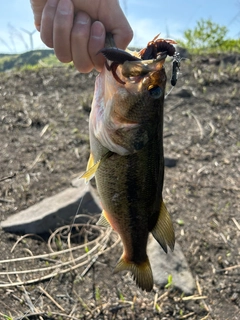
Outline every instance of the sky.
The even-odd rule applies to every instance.
[[[203,19],[210,19],[214,22],[222,26],[226,26],[229,31],[227,36],[236,39],[240,37],[240,0],[170,0],[166,1],[158,0],[120,0],[121,5],[134,31],[134,37],[131,46],[143,47],[159,33],[161,33],[161,37],[169,37],[173,39],[177,39],[182,38],[184,31],[189,28],[193,29],[196,25],[196,21]],[[30,0],[12,0],[10,1],[1,1],[0,20],[0,53],[21,53],[31,49],[31,45],[29,33],[34,32],[34,28],[33,17],[30,4]],[[42,43],[38,31],[32,35],[33,43],[33,49],[44,49],[48,48]]]

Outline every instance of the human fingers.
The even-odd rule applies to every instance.
[[[73,3],[76,10],[81,10],[89,14],[90,17],[95,21],[100,21],[104,26],[107,32],[111,32],[113,34],[116,46],[124,50],[130,42],[133,36],[133,32],[121,8],[118,0],[72,0]]]
[[[111,32],[113,35],[115,43],[118,48],[125,49],[133,38],[133,32],[131,27],[120,6],[118,1],[116,0],[106,0],[107,4],[107,8],[106,5],[100,7],[99,16],[99,20],[103,23],[105,27],[107,32]]]
[[[74,8],[71,0],[59,0],[57,8],[54,19],[53,28],[53,45],[55,53],[58,59],[62,62],[68,62],[72,61],[71,46],[71,30],[73,25],[74,15]]]
[[[88,46],[88,51],[95,69],[100,72],[102,70],[104,63],[105,59],[104,59],[103,55],[99,54],[99,51],[103,48],[105,43],[106,31],[104,26],[100,21],[96,21],[92,24],[91,29],[91,31]]]
[[[53,33],[54,19],[55,15],[58,5],[59,0],[47,0],[47,1],[42,13],[42,17],[40,33],[42,41],[48,46],[48,47],[53,48]]]
[[[47,1],[48,0],[30,0],[31,5],[34,16],[34,20],[35,24],[37,30],[40,31],[41,20],[42,18],[42,13],[45,5]]]
[[[79,11],[76,15],[74,20],[73,27],[71,33],[71,45],[73,62],[78,71],[85,73],[86,73],[90,72],[93,68],[93,64],[89,55],[88,50],[88,43],[90,34],[91,26],[91,20],[90,16],[86,13],[82,11]]]

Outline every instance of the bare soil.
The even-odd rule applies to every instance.
[[[177,159],[177,166],[166,169],[164,192],[164,198],[173,218],[177,240],[185,254],[196,283],[195,296],[186,297],[172,287],[159,289],[156,285],[151,293],[142,292],[128,275],[122,274],[113,275],[112,271],[122,251],[120,244],[96,258],[95,263],[88,259],[88,273],[85,265],[50,279],[27,285],[15,285],[10,283],[29,280],[25,273],[6,275],[11,270],[24,270],[34,264],[30,260],[13,263],[0,263],[0,319],[5,319],[4,315],[16,319],[206,319],[226,320],[240,319],[240,130],[240,56],[197,57],[183,62],[177,85],[167,98],[165,104],[165,134],[164,144],[166,157]],[[88,121],[96,74],[80,75],[74,68],[69,67],[43,68],[35,70],[1,72],[0,83],[0,222],[10,215],[28,207],[68,187],[71,181],[85,168],[89,153]],[[44,235],[40,238],[29,236],[22,239],[20,235],[10,234],[0,230],[0,261],[20,257],[28,257],[51,252],[47,243],[49,235]],[[43,261],[47,267],[54,263],[54,258],[35,261],[41,268]],[[101,231],[87,230],[89,241]],[[85,253],[80,250],[75,257]],[[56,235],[55,244],[60,239]],[[112,235],[108,245],[114,240]],[[65,248],[62,240],[60,248]]]

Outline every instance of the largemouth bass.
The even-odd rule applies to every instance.
[[[113,47],[101,50],[107,59],[106,66],[96,79],[95,90],[89,122],[90,136],[90,147],[91,153],[88,163],[86,172],[82,177],[88,181],[95,175],[96,183],[103,209],[98,225],[110,225],[120,235],[124,250],[122,256],[116,266],[115,272],[126,270],[130,271],[135,279],[138,286],[144,290],[151,291],[153,287],[153,276],[146,250],[149,232],[151,232],[166,253],[168,245],[173,251],[175,239],[172,222],[162,198],[164,175],[163,132],[163,109],[166,78],[164,62],[168,52],[157,52],[153,60],[142,60],[141,53],[126,52]]]

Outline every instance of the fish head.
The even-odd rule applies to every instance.
[[[116,48],[112,48],[108,49],[102,49],[103,53],[108,60],[109,57],[110,61],[105,63],[108,71],[112,72],[113,79],[117,81],[118,86],[120,84],[124,85],[126,90],[130,93],[139,94],[143,93],[143,91],[146,96],[147,94],[146,88],[148,90],[150,95],[154,87],[158,87],[164,89],[166,84],[166,77],[164,69],[164,63],[167,56],[165,52],[159,55],[157,59],[146,60],[142,60],[137,57],[138,53],[134,52],[121,50]],[[108,78],[108,85],[111,85],[111,80],[110,82]],[[153,98],[157,98],[157,96],[153,94]]]
[[[162,123],[163,111],[163,105],[166,82],[166,75],[164,67],[164,63],[166,56],[164,53],[156,59],[148,60],[142,60],[136,57],[130,58],[130,53],[123,57],[117,58],[117,54],[121,50],[115,49],[118,51],[113,54],[111,48],[111,60],[114,55],[115,62],[107,60],[105,69],[101,72],[96,83],[95,92],[90,119],[90,130],[94,136],[107,149],[121,155],[127,155],[138,151],[151,139],[156,132],[158,125]],[[106,56],[107,49],[104,49]]]
[[[119,66],[119,72],[125,80],[125,88],[130,92],[132,92],[147,96],[148,98],[157,99],[162,97],[165,89],[166,81],[166,76],[164,66],[164,61],[166,60],[161,57],[161,59],[155,60],[127,61],[123,63],[123,64]]]

